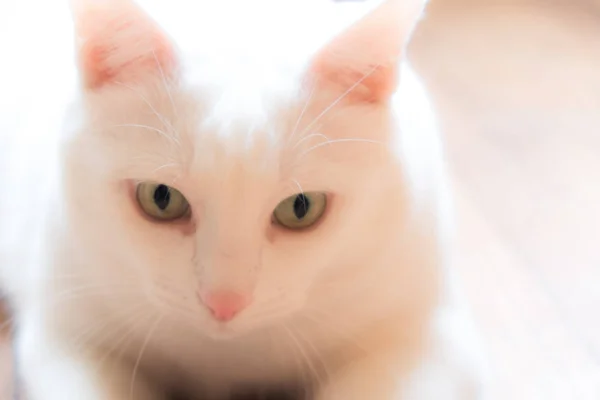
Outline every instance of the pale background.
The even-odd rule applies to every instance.
[[[462,278],[476,318],[487,342],[490,359],[496,373],[495,400],[600,400],[600,163],[600,0],[432,0],[428,14],[416,35],[411,50],[413,60],[433,94],[445,132],[452,175],[454,179],[459,225],[456,267]],[[0,358],[4,363],[0,375],[6,382],[10,381],[8,350],[5,346],[0,349]]]
[[[413,49],[414,62],[427,80],[437,101],[445,129],[461,224],[456,267],[462,275],[477,318],[488,342],[490,356],[497,373],[496,400],[600,400],[600,1],[553,0],[433,0],[429,15],[415,38]]]

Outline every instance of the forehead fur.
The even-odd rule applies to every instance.
[[[373,110],[360,110],[362,118],[357,118],[353,109],[329,110],[325,119],[321,114],[334,99],[324,95],[306,82],[307,66],[316,52],[354,17],[331,19],[332,23],[323,24],[321,20],[329,14],[326,6],[313,7],[317,2],[289,2],[283,7],[279,3],[263,0],[249,7],[238,1],[217,2],[213,8],[203,7],[200,14],[163,12],[164,2],[142,1],[144,8],[157,22],[174,45],[179,64],[175,81],[160,75],[142,86],[118,85],[90,95],[92,129],[112,132],[109,148],[122,161],[110,164],[118,166],[120,172],[136,179],[163,178],[172,181],[189,172],[243,170],[256,176],[268,177],[272,180],[309,177],[317,166],[308,161],[313,149],[333,140],[356,140],[361,151],[374,147],[359,141],[362,133],[380,129],[372,123],[382,121]],[[337,157],[355,158],[350,145],[327,147],[327,157],[320,159],[319,169]],[[326,135],[321,128],[326,122],[330,125]],[[263,14],[268,11],[278,18],[266,18]],[[237,7],[235,13],[231,12],[232,3]],[[372,124],[361,129],[360,123]],[[336,137],[329,137],[334,130]]]

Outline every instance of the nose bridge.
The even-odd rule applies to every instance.
[[[257,221],[252,221],[249,215],[244,215],[237,210],[232,210],[228,214],[226,210],[219,214],[209,223],[201,228],[201,233],[198,237],[197,250],[198,265],[201,269],[202,285],[220,289],[225,288],[233,290],[247,291],[252,290],[255,285],[257,272],[260,266],[261,252],[261,231]]]
[[[250,254],[259,247],[259,243],[260,231],[258,218],[243,213],[233,209],[231,213],[225,213],[220,217],[216,228],[212,233],[214,240],[215,250],[220,257],[231,260],[242,257],[243,258]]]
[[[264,206],[267,181],[263,179],[248,165],[239,160],[228,165],[224,165],[218,182],[214,183],[210,204],[205,204],[205,214],[200,219],[198,225],[197,254],[199,263],[202,267],[203,283],[217,289],[253,288],[255,284],[256,274],[260,264],[262,243],[264,235]]]
[[[260,250],[261,229],[261,225],[257,210],[259,208],[250,202],[245,203],[241,201],[236,204],[231,204],[226,207],[220,207],[213,231],[208,233],[213,239],[215,256],[229,262],[234,262],[251,259],[253,254]]]
[[[261,235],[261,216],[264,206],[264,200],[258,185],[251,185],[250,178],[242,179],[236,175],[236,179],[229,183],[223,188],[218,204],[214,204],[211,211],[213,215],[212,232],[208,233],[212,235],[219,253],[226,258],[234,258],[242,254],[251,252],[260,243],[256,243]]]

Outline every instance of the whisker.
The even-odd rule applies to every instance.
[[[260,318],[266,315],[269,316],[279,314],[272,311],[278,311],[283,310],[280,300],[284,299],[286,294],[281,294],[273,297],[269,297],[265,300],[254,305],[254,309],[260,310],[260,312],[251,314],[253,319]]]
[[[309,385],[311,381],[310,376],[307,379],[307,370],[306,372],[302,361],[297,357],[300,353],[299,354],[298,346],[297,342],[288,340],[283,342],[288,344],[288,346],[293,353],[294,357],[294,361],[296,365],[297,370],[302,376],[300,377],[302,386]],[[286,333],[286,337],[290,338],[290,333],[285,330],[283,326],[278,326]]]
[[[170,132],[175,133],[176,131],[173,126],[163,115],[159,113],[151,103],[140,91],[133,87],[129,85],[122,82],[114,82],[132,91],[139,96],[139,97],[149,108],[153,113],[165,127]],[[179,138],[174,135],[171,135],[170,138],[176,145],[180,147],[181,143],[179,142]]]
[[[289,142],[293,139],[297,132],[301,122],[306,112],[314,94],[316,86],[313,86],[305,103],[298,118],[292,131],[288,139]]]
[[[268,313],[262,313],[256,317],[253,317],[253,324],[256,326],[264,326],[267,322],[275,320],[281,317],[284,317],[287,313],[283,310],[275,310],[274,312]]]
[[[104,364],[119,347],[120,349],[119,354],[115,357],[115,361],[118,362],[122,359],[124,350],[125,350],[126,346],[131,340],[135,331],[138,330],[139,326],[146,322],[153,314],[145,313],[141,313],[129,321],[127,325],[118,325],[118,329],[114,330],[113,335],[120,331],[125,330],[120,339],[116,340],[112,346],[104,354],[99,360],[97,365],[97,370],[100,370]]]
[[[170,168],[177,167],[181,164],[177,163],[167,163],[163,165],[154,169],[151,174],[155,174],[160,171],[164,169]]]
[[[297,148],[300,145],[305,141],[313,137],[322,137],[327,142],[331,142],[331,141],[326,135],[319,133],[313,133],[305,136],[296,143],[293,147],[293,149]]]
[[[301,340],[302,339],[310,348],[314,356],[322,367],[322,370],[328,380],[330,378],[331,374],[327,365],[321,353],[309,339],[304,335],[303,335],[301,330],[296,327],[295,331]],[[316,378],[319,385],[323,384],[320,373],[317,373]]]
[[[346,139],[337,139],[325,142],[319,143],[311,147],[305,151],[301,153],[296,161],[300,161],[304,157],[313,151],[324,146],[339,143],[365,143],[381,145],[385,146],[385,142],[367,139],[353,138],[348,138]]]
[[[111,282],[109,283],[91,284],[87,284],[69,288],[64,290],[57,293],[53,296],[52,301],[60,300],[65,297],[69,297],[71,295],[76,295],[91,289],[102,289],[106,290],[123,289],[128,289],[138,287],[138,286],[132,283],[115,283]]]
[[[116,315],[112,313],[106,316],[103,316],[104,321],[100,326],[91,324],[88,329],[84,330],[71,341],[70,345],[79,349],[83,348],[86,343],[89,343],[92,338],[98,336],[99,333],[103,333],[107,331],[107,328],[113,327],[115,320],[125,317],[122,315]],[[139,303],[134,306],[130,307],[126,313],[126,316],[132,315],[136,315],[142,308],[148,305],[143,303]],[[103,336],[110,337],[110,333]]]
[[[132,157],[131,156],[131,161],[151,160],[152,160],[158,157],[167,158],[163,156],[165,155],[159,155],[158,153],[144,152],[138,152],[139,155]],[[175,160],[171,160],[169,161],[173,161]]]
[[[71,300],[75,300],[83,298],[87,296],[100,295],[107,293],[110,289],[110,293],[126,293],[130,294],[134,292],[125,290],[122,292],[115,292],[115,289],[132,288],[136,286],[132,285],[128,285],[121,283],[116,284],[112,283],[105,283],[103,284],[83,285],[76,287],[67,289],[61,292],[59,292],[47,302],[44,305],[48,310],[52,308],[61,306],[64,303]],[[17,315],[12,315],[0,324],[0,331],[5,329],[17,321]],[[40,281],[44,278],[39,277]]]
[[[149,164],[148,167],[152,167],[160,161],[162,164],[154,169],[151,174],[153,174],[167,168],[176,168],[181,167],[181,161],[174,158],[168,155],[154,154],[150,153],[146,153],[146,154],[134,157],[132,157],[128,160],[128,164],[124,165],[119,169],[125,172],[129,170],[134,165],[139,167],[142,162],[146,162]],[[166,159],[167,162],[162,162]]]
[[[312,361],[310,356],[307,353],[302,345],[299,341],[297,337],[291,329],[284,324],[280,325],[287,333],[290,338],[296,346],[301,356],[304,360],[307,366],[310,370],[311,374],[318,382],[320,384],[319,374]]]
[[[377,64],[360,78],[343,93],[337,98],[327,107],[323,111],[317,115],[313,121],[306,126],[302,132],[302,135],[308,131],[318,122],[331,110],[337,105],[356,88],[361,85],[363,81],[373,74],[381,65]]]
[[[177,117],[177,108],[173,99],[171,90],[170,85],[169,85],[165,74],[162,66],[158,58],[154,49],[153,48],[152,53],[153,57],[157,65],[165,91],[166,91],[169,98],[172,109],[173,114]]]
[[[28,278],[34,281],[49,281],[63,279],[73,279],[78,278],[85,277],[89,276],[87,272],[68,272],[70,273],[57,274],[45,275],[47,274],[35,276]]]
[[[144,129],[157,133],[161,136],[169,140],[173,139],[171,135],[167,132],[161,129],[147,125],[141,124],[130,123],[127,123],[123,124],[113,125],[106,129],[121,128],[137,128]]]
[[[326,313],[319,309],[308,309],[319,314],[324,318],[322,320],[315,317],[315,316],[308,314],[301,314],[301,316],[308,320],[313,322],[322,328],[325,327],[341,338],[344,342],[348,342],[359,350],[363,351],[368,354],[368,350],[361,344],[357,341],[356,337],[350,335],[342,326],[341,328],[327,322],[331,320],[331,314]]]
[[[57,307],[57,308],[70,301],[84,299],[87,297],[113,295],[117,294],[124,295],[122,294],[131,295],[136,293],[132,291],[126,290],[118,292],[115,291],[114,288],[106,287],[98,287],[96,288],[87,288],[87,290],[82,289],[75,292],[64,293],[60,296],[52,299],[44,304],[44,307],[48,310],[52,308]]]
[[[163,318],[163,315],[160,315],[149,330],[143,343],[138,356],[136,362],[134,366],[130,388],[130,399],[133,400],[134,396],[135,380],[143,354],[153,334],[157,328],[159,324]]]
[[[296,184],[297,188],[298,186],[299,192],[297,193],[304,194],[304,190],[303,190],[301,185],[300,184],[296,179],[292,179],[292,181]]]
[[[164,296],[157,295],[156,297],[160,303],[168,307],[169,307],[170,310],[178,312],[183,315],[188,316],[194,314],[194,310],[193,309],[177,303]]]

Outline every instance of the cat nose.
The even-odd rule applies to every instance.
[[[199,295],[201,300],[211,312],[215,319],[222,322],[226,322],[231,320],[251,303],[250,297],[234,291],[226,290],[217,290],[213,291],[203,292]]]

